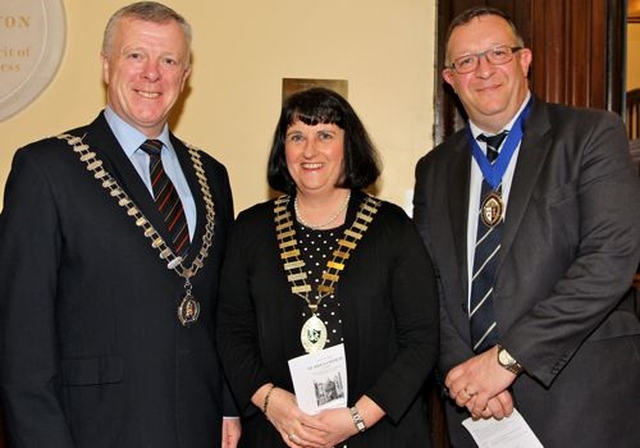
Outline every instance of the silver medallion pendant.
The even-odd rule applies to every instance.
[[[181,324],[185,327],[187,327],[196,322],[200,314],[200,305],[193,295],[187,293],[183,298],[178,308],[177,312],[178,318]]]
[[[326,344],[327,338],[327,328],[320,318],[319,318],[314,314],[303,324],[300,336],[302,345],[307,353],[314,353],[322,350]]]
[[[501,219],[503,214],[503,210],[504,206],[501,197],[498,193],[494,191],[489,194],[484,200],[481,207],[481,217],[482,221],[486,226],[490,227],[494,227]]]

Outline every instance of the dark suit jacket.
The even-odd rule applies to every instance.
[[[351,255],[336,287],[340,305],[348,374],[348,396],[350,406],[365,393],[386,411],[387,417],[364,433],[349,440],[348,447],[387,448],[430,447],[426,402],[418,395],[437,358],[438,334],[437,292],[431,264],[413,224],[401,209],[385,201],[358,247]],[[266,202],[242,212],[234,225],[223,270],[218,329],[220,352],[231,387],[247,419],[243,424],[243,446],[266,448],[285,446],[279,434],[250,401],[251,395],[267,381],[293,393],[287,360],[305,354],[300,342],[301,314],[306,305],[303,299],[292,294],[279,256],[273,215],[273,202]],[[353,191],[346,222],[353,221],[363,193]]]
[[[219,445],[222,413],[222,375],[214,343],[214,315],[218,286],[218,276],[228,228],[233,217],[231,193],[225,167],[202,152],[201,156],[215,203],[215,232],[212,248],[203,268],[192,281],[193,292],[203,306],[199,322],[186,329],[177,321],[176,310],[183,293],[183,279],[168,269],[134,222],[91,174],[66,142],[51,137],[17,151],[7,185],[0,225],[0,327],[2,332],[1,363],[2,404],[7,420],[12,446],[66,448],[212,447]],[[69,132],[83,138],[152,223],[161,228],[162,220],[148,191],[117,142],[102,114],[92,124]],[[199,250],[204,231],[205,213],[203,198],[185,145],[173,136],[172,141],[197,205],[197,228],[187,265]]]
[[[640,188],[629,159],[627,138],[620,118],[602,111],[573,109],[536,100],[526,123],[507,208],[494,295],[494,304],[501,342],[527,370],[513,385],[516,405],[546,446],[640,446],[640,433],[634,425],[640,412],[640,325],[634,315],[632,301],[625,298],[640,257]],[[472,356],[467,308],[467,218],[471,153],[464,129],[421,159],[416,167],[415,222],[433,257],[441,284],[441,368],[444,373]],[[449,415],[453,442],[464,446],[465,431],[458,423],[465,413],[455,416]],[[614,423],[605,418],[615,415]]]

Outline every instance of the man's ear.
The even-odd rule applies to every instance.
[[[447,67],[442,70],[442,77],[446,83],[450,85],[455,92],[455,85],[454,74],[452,69]]]
[[[109,84],[109,63],[108,59],[104,53],[101,53],[100,57],[101,57],[102,70],[102,74],[103,80],[105,84]]]
[[[518,53],[518,61],[521,66],[523,72],[525,77],[527,77],[532,59],[532,51],[528,48],[522,48]]]
[[[182,76],[182,81],[180,91],[182,92],[186,84],[186,82],[189,77],[191,73],[192,69],[191,65],[189,65],[184,71],[184,72]]]

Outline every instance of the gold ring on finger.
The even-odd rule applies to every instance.
[[[470,392],[465,386],[464,390],[465,394],[469,396],[470,397],[476,396],[477,392]]]

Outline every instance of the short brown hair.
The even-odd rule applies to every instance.
[[[515,23],[509,14],[497,8],[486,6],[476,6],[468,9],[457,15],[450,24],[448,29],[445,42],[446,59],[448,62],[448,46],[451,35],[454,29],[467,24],[474,18],[490,15],[498,16],[502,18],[508,23],[514,34],[517,40],[517,46],[524,47],[524,41],[515,24]]]

